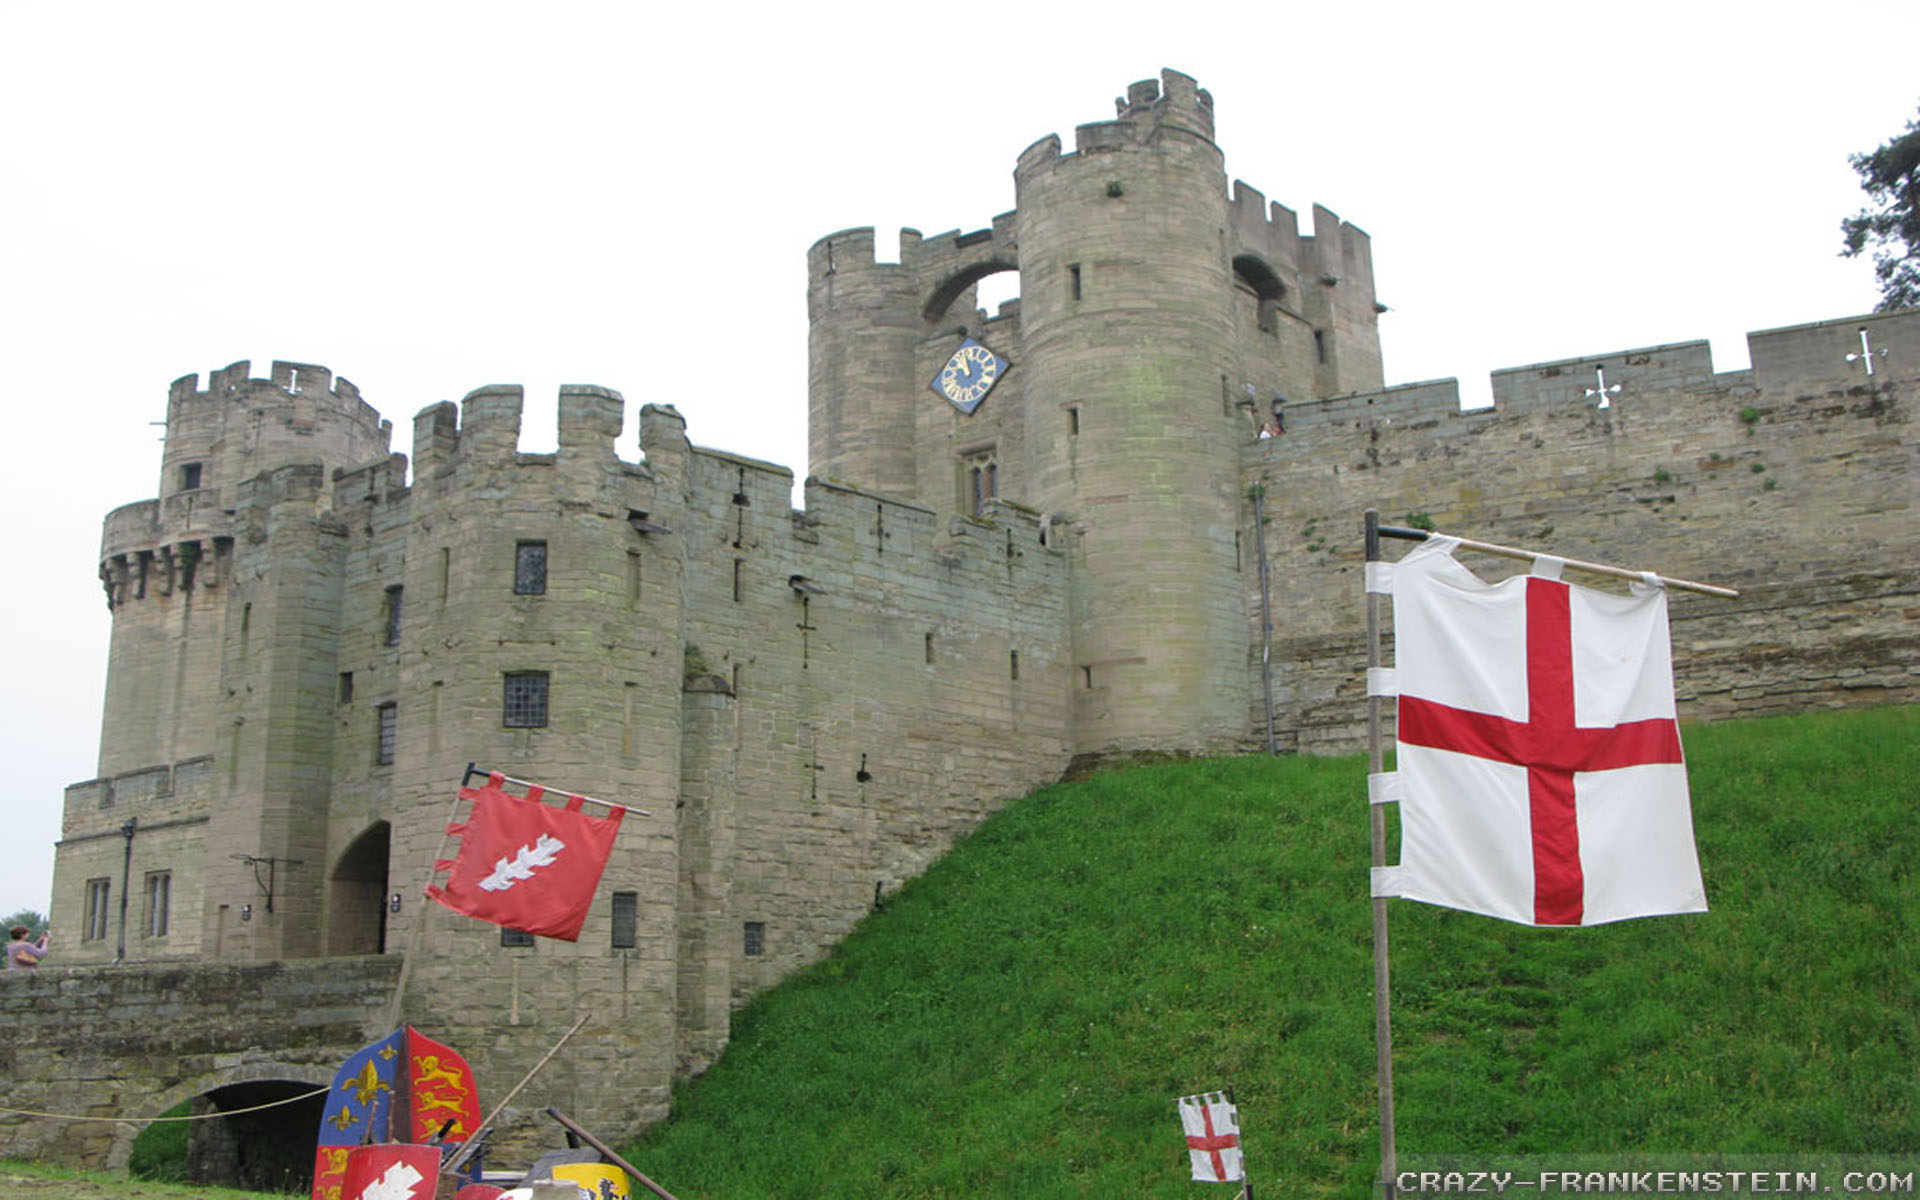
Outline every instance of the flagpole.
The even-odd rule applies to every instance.
[[[544,793],[564,795],[614,811],[648,817],[652,815],[649,811],[570,792],[533,781],[500,774],[502,781],[516,784],[529,789],[538,789]],[[488,776],[495,774],[470,762],[462,782],[463,788],[474,775]]]
[[[1381,1194],[1384,1200],[1393,1200],[1397,1162],[1393,1098],[1392,1051],[1389,999],[1388,913],[1386,897],[1372,898],[1372,931],[1374,978],[1377,1087],[1379,1120]],[[1369,688],[1368,705],[1369,775],[1379,775],[1384,769],[1381,710],[1382,699]],[[1368,672],[1382,667],[1380,596],[1369,587],[1365,597],[1368,646]],[[1383,806],[1369,802],[1371,863],[1374,868],[1386,866],[1386,824]],[[1365,509],[1365,558],[1368,563],[1380,561],[1380,526],[1377,509]]]
[[[591,1010],[582,1013],[574,1024],[519,1081],[483,1120],[480,1127],[472,1132],[466,1142],[442,1165],[442,1174],[455,1174],[475,1152],[481,1143],[481,1135],[492,1127],[495,1121],[519,1093],[587,1022],[592,1014]]]
[[[388,1010],[386,1025],[389,1029],[398,1027],[402,1016],[405,991],[433,904],[424,898],[437,870],[436,865],[444,855],[452,835],[450,831],[460,803],[459,788],[456,793],[442,826],[443,832],[438,848],[432,858],[420,892],[422,898],[421,911],[412,928]],[[463,781],[474,772],[474,764],[469,762]]]
[[[1378,561],[1378,536],[1405,540],[1422,541],[1443,537],[1450,538],[1463,548],[1528,562],[1544,558],[1555,559],[1568,568],[1628,580],[1645,580],[1668,588],[1733,599],[1740,594],[1737,590],[1582,560],[1568,559],[1542,552],[1507,546],[1415,528],[1378,525],[1376,510],[1368,510],[1372,515],[1369,519],[1369,561]]]

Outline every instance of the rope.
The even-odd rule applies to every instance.
[[[139,1118],[84,1116],[43,1112],[0,1106],[0,1112],[55,1120],[139,1124],[217,1119],[297,1103],[328,1092],[331,1088],[324,1086],[287,1098],[244,1108],[194,1115]]]

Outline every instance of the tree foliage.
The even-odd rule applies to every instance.
[[[10,928],[16,925],[26,925],[31,929],[30,937],[36,937],[47,929],[48,921],[46,916],[33,909],[21,909],[6,917],[0,917],[0,927]]]
[[[1871,248],[1881,295],[1877,311],[1920,306],[1920,116],[1910,121],[1905,132],[1869,152],[1849,156],[1849,160],[1873,204],[1843,221],[1844,257],[1854,257]]]

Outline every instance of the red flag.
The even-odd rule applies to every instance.
[[[428,886],[426,896],[453,910],[502,926],[566,941],[576,941],[609,857],[624,811],[615,807],[607,817],[590,817],[581,812],[582,797],[572,796],[564,809],[543,804],[544,789],[532,785],[526,797],[517,799],[501,790],[505,778],[495,771],[482,788],[460,790],[473,807],[467,823],[450,825],[447,832],[462,837],[457,859],[435,863],[435,868],[449,871],[445,888]]]

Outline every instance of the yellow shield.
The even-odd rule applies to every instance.
[[[576,1183],[597,1200],[630,1200],[631,1192],[628,1177],[620,1168],[605,1163],[575,1163],[557,1165],[552,1168],[552,1178]]]

